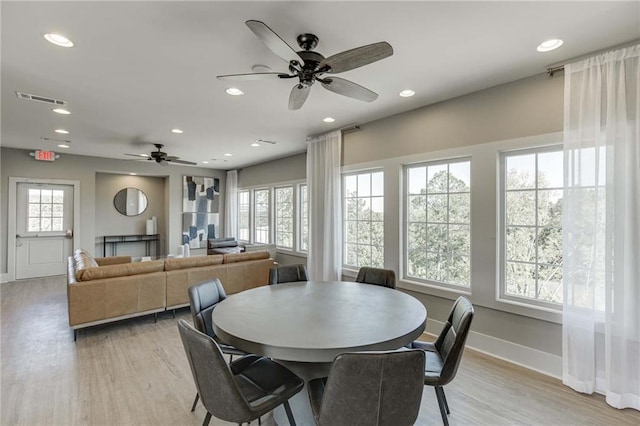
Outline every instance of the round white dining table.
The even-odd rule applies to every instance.
[[[317,377],[326,377],[336,356],[344,352],[392,350],[401,348],[419,337],[425,329],[427,311],[422,303],[410,295],[397,290],[375,285],[339,281],[333,282],[308,281],[265,286],[232,295],[218,304],[212,314],[214,332],[225,342],[248,352],[269,357],[283,364],[307,381]],[[314,424],[305,385],[304,390],[292,398],[290,402],[298,425]],[[274,415],[278,424],[285,424],[280,417],[277,411]]]

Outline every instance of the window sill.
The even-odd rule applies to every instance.
[[[510,300],[496,298],[492,300],[478,300],[479,296],[472,299],[474,305],[490,309],[509,313],[558,324],[562,324],[562,312],[557,310]],[[398,282],[397,287],[401,289],[432,296],[453,300],[462,295],[463,296],[472,297],[472,289],[458,289],[440,286],[403,279]]]
[[[471,296],[471,289],[459,288],[454,288],[413,281],[405,279],[398,280],[398,288],[431,295],[454,300],[461,295],[466,296]]]
[[[280,248],[276,247],[276,253],[279,254],[298,257],[307,259],[307,253],[305,252],[294,251],[294,250],[284,248]]]

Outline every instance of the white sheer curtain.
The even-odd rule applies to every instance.
[[[607,403],[616,408],[634,408],[640,410],[640,73],[640,44],[565,65],[565,106],[564,129],[565,185],[563,221],[564,248],[563,365],[563,382],[577,391],[587,393],[599,392],[605,395]]]
[[[225,224],[224,228],[226,237],[238,237],[238,214],[237,210],[238,204],[237,193],[238,177],[237,170],[227,171],[226,182],[225,207]]]
[[[307,177],[309,208],[309,244],[307,266],[309,274],[311,280],[333,281],[341,279],[342,251],[342,219],[341,196],[341,145],[342,139],[340,130],[317,137],[308,139],[307,156]]]

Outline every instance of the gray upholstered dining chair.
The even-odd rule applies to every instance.
[[[247,353],[223,342],[216,336],[212,326],[212,312],[216,305],[218,303],[226,298],[226,293],[219,279],[216,278],[193,285],[188,288],[188,292],[193,323],[197,330],[215,339],[224,354],[229,354],[231,363],[234,355],[246,355]],[[191,410],[194,411],[200,396],[196,394]]]
[[[273,285],[281,283],[303,281],[308,281],[309,279],[307,270],[305,265],[301,264],[292,265],[280,266],[271,268],[270,273],[270,285]]]
[[[377,285],[395,289],[396,287],[396,281],[395,272],[391,270],[369,267],[361,267],[355,280],[356,282],[360,283],[364,283]]]
[[[426,355],[426,363],[424,375],[424,384],[434,387],[444,425],[448,426],[448,420],[447,416],[450,412],[443,387],[454,379],[461,360],[470,327],[474,314],[474,307],[467,298],[460,296],[454,303],[442,331],[433,343],[414,341],[410,347],[424,350]]]
[[[240,424],[251,421],[271,411],[278,406],[283,404],[291,426],[296,424],[287,401],[304,387],[304,381],[286,368],[265,357],[254,355],[246,355],[229,364],[226,363],[220,348],[214,339],[195,329],[184,320],[179,320],[178,327],[180,335],[198,393],[207,412],[203,424],[205,426],[209,424],[212,415],[223,420]]]
[[[391,425],[395,426],[413,425],[417,418],[424,386],[422,377],[425,363],[424,350],[404,350],[402,351],[345,353],[336,357],[327,378],[312,379],[308,384],[309,396],[315,421],[319,425]]]

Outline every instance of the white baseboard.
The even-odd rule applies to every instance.
[[[9,274],[7,273],[0,273],[0,284],[9,282]]]
[[[467,347],[477,351],[512,363],[526,368],[558,379],[562,379],[562,357],[518,344],[473,331],[470,331],[467,341]],[[436,320],[429,319],[425,333],[431,334],[437,336],[442,329],[444,323]]]

